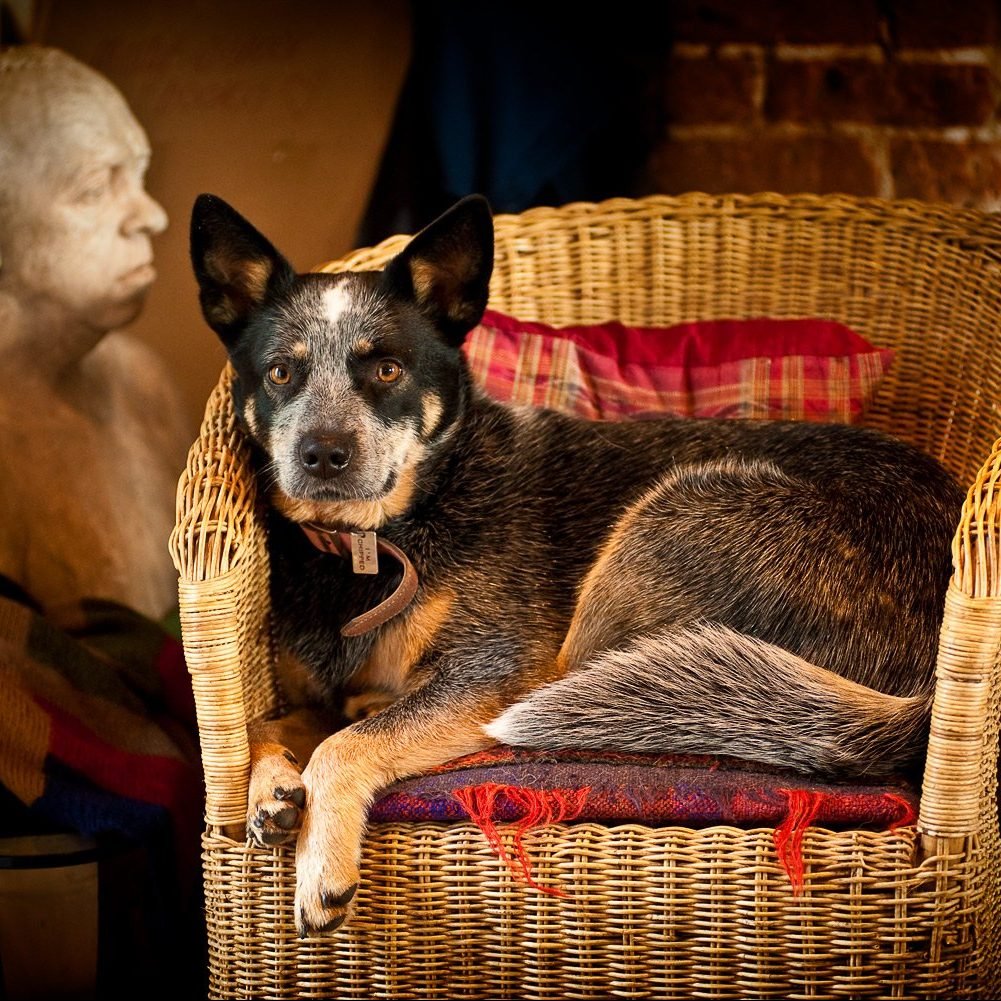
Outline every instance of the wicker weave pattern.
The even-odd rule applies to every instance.
[[[298,942],[291,914],[295,868],[289,851],[260,852],[209,837],[205,840],[211,940],[230,957],[251,947],[257,962],[214,963],[212,988],[217,996],[277,997],[536,998],[658,998],[708,996],[721,998],[887,996],[925,998],[963,996],[972,986],[970,941],[928,934],[940,909],[970,906],[973,862],[961,848],[950,859],[929,858],[920,868],[913,868],[914,830],[894,834],[809,832],[803,849],[811,864],[803,894],[794,897],[774,856],[770,830],[650,828],[588,824],[546,828],[527,841],[541,881],[573,890],[568,900],[525,891],[490,851],[477,828],[469,825],[375,825],[367,840],[356,919],[336,940]]]
[[[497,220],[497,262],[490,305],[521,317],[558,324],[609,319],[649,325],[718,318],[822,316],[841,321],[898,356],[868,421],[930,451],[972,487],[955,542],[956,571],[943,626],[927,778],[917,827],[882,833],[810,831],[805,842],[806,888],[794,897],[775,858],[770,831],[657,829],[584,824],[547,828],[529,842],[540,880],[565,887],[568,899],[545,896],[513,883],[474,828],[464,825],[379,825],[368,836],[356,922],[332,938],[298,942],[292,923],[293,866],[290,853],[249,848],[224,838],[221,826],[243,819],[247,774],[246,720],[276,709],[266,585],[266,540],[228,398],[229,372],[224,373],[181,482],[172,551],[181,576],[182,626],[195,686],[207,780],[206,889],[214,996],[550,997],[952,997],[999,993],[997,909],[1001,901],[1001,850],[995,804],[1001,632],[999,509],[1000,447],[991,447],[1001,426],[1001,219],[945,207],[831,197],[691,196],[540,209]],[[328,266],[327,271],[378,267],[406,242],[402,236]]]

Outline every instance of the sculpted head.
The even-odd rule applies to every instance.
[[[134,320],[155,277],[151,238],[168,223],[163,209],[145,192],[144,181],[150,153],[147,137],[117,89],[106,78],[58,50],[23,45],[0,55],[0,292],[17,301],[24,310],[33,310],[61,322],[97,330],[112,330]]]

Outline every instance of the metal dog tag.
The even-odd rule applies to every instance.
[[[357,574],[378,574],[377,534],[373,531],[352,531],[352,562],[353,572]]]

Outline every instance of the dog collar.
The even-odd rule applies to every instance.
[[[346,559],[358,555],[358,547],[364,547],[366,542],[365,536],[375,536],[375,551],[392,557],[400,563],[403,569],[403,577],[395,591],[386,599],[370,610],[348,621],[340,630],[342,636],[353,637],[362,635],[380,626],[405,610],[416,595],[419,581],[415,568],[404,552],[388,541],[373,533],[354,532],[342,529],[329,528],[315,523],[300,523],[301,528],[311,543],[320,551]],[[358,570],[358,561],[354,559],[355,572],[374,573],[378,568]]]

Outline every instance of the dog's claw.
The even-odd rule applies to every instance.
[[[305,806],[306,795],[304,786],[297,786],[290,789],[281,786],[277,786],[273,791],[273,797],[277,800],[286,800],[291,802],[301,809]]]
[[[332,909],[346,906],[353,898],[358,888],[358,883],[354,883],[346,890],[341,894],[336,897],[329,893],[325,893],[321,894],[321,902],[325,909]]]
[[[307,918],[305,908],[301,906],[299,910],[298,929],[299,939],[305,939],[312,933],[321,933],[334,931],[340,928],[348,918],[348,913],[345,909],[340,913],[335,914],[323,923],[312,924]],[[326,903],[330,899],[330,895],[324,895],[323,905],[325,909],[332,909],[335,905]],[[344,898],[348,894],[342,894],[338,899]],[[353,897],[354,886],[350,892]]]
[[[359,886],[358,882],[353,882],[346,889],[339,893],[334,890],[322,890],[315,896],[302,896],[297,906],[298,928],[306,934],[331,932],[341,927],[349,918],[352,912],[354,899]]]

